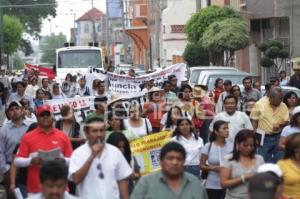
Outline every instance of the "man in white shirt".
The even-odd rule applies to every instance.
[[[37,80],[38,79],[34,78],[31,80],[31,84],[27,85],[25,92],[26,95],[27,93],[27,95],[32,97],[33,98],[37,97],[36,96],[36,92],[39,88],[39,86],[37,84]]]
[[[234,139],[237,133],[242,129],[248,129],[253,130],[253,127],[249,118],[244,112],[241,112],[236,110],[237,106],[237,101],[236,97],[232,95],[229,95],[225,97],[224,101],[224,105],[225,111],[217,114],[214,118],[210,125],[209,129],[212,133],[213,129],[213,126],[216,121],[221,120],[228,122],[229,122],[229,136],[228,141],[234,142]]]
[[[104,121],[98,117],[92,117],[87,120],[84,129],[88,141],[83,145],[76,149],[71,156],[69,170],[69,177],[77,186],[79,198],[84,199],[129,199],[128,185],[127,178],[132,174],[132,170],[124,157],[118,148],[104,142],[106,129]]]

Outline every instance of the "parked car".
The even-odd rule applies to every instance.
[[[187,79],[189,79],[189,84],[192,86],[199,83],[196,82],[199,82],[199,79],[201,72],[206,71],[239,71],[238,69],[231,67],[213,66],[200,66],[198,67],[194,67],[188,68],[187,73]]]
[[[300,90],[298,88],[289,86],[280,86],[284,94],[288,93],[286,92],[292,91],[296,93],[299,99],[300,97]],[[265,93],[265,86],[261,86],[261,91],[264,96]]]
[[[245,77],[250,76],[251,76],[251,74],[244,72],[240,71],[228,70],[220,70],[216,71],[202,71],[197,81],[192,82],[191,86],[202,84],[200,85],[205,85],[207,86],[209,91],[213,90],[214,89],[214,85],[217,78],[221,78],[224,80],[231,80],[233,85],[236,84],[242,84],[242,81]]]

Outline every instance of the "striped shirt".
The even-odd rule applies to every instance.
[[[19,127],[16,126],[12,121],[8,121],[0,130],[0,171],[3,173],[7,172],[9,168],[9,164],[12,160],[12,158],[13,152],[15,148],[19,143],[22,137],[28,129],[28,128],[32,123],[33,122],[26,119],[25,119]]]

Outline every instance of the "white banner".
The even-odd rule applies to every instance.
[[[50,105],[54,113],[55,119],[57,120],[61,119],[61,108],[65,105],[69,105],[74,110],[74,114],[77,122],[79,123],[84,122],[85,118],[87,117],[89,113],[95,110],[94,105],[94,101],[95,97],[75,97],[77,98],[57,99],[51,100],[47,100],[43,103]],[[126,111],[127,116],[128,114],[128,110],[131,103],[133,103],[140,104],[143,108],[144,98],[143,100],[143,95],[138,95],[134,96],[129,96],[120,98],[117,100],[113,100],[115,101],[108,102],[108,106],[106,112],[110,111],[114,113],[117,111],[123,110]],[[119,107],[121,106],[122,108]]]
[[[94,98],[96,97],[80,97],[76,98],[59,99],[51,100],[47,100],[43,103],[50,105],[51,106],[53,111],[54,111],[55,119],[57,120],[61,119],[61,115],[60,111],[63,106],[65,105],[69,105],[74,110],[74,114],[77,122],[83,122],[88,114],[93,110],[94,110]]]
[[[155,85],[157,87],[161,87],[162,83],[167,79],[169,75],[176,75],[179,85],[185,76],[186,68],[186,64],[182,63],[183,64],[176,64],[168,67],[159,71],[137,77],[130,77],[126,75],[122,75],[108,72],[107,75],[106,73],[107,77],[106,79],[105,76],[102,72],[95,72],[95,70],[91,71],[91,70],[86,74],[87,84],[90,88],[94,79],[97,79],[106,80],[108,84],[109,90],[110,91],[120,94],[126,94],[139,93],[141,92],[140,85],[144,83],[146,81],[150,79],[154,79]]]

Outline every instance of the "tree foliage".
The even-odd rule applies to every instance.
[[[56,0],[1,0],[1,5],[33,5],[29,6],[12,7],[4,8],[3,10],[5,14],[10,16],[14,16],[20,19],[20,21],[23,25],[24,31],[30,35],[38,38],[41,31],[42,25],[43,20],[49,17],[56,17],[56,6],[57,8]],[[20,48],[24,53],[24,54],[28,56],[33,53],[32,47],[30,41],[23,39],[20,44]],[[44,4],[39,6],[33,6],[36,4]]]
[[[61,33],[58,35],[56,35],[52,34],[46,38],[46,40],[41,46],[42,56],[41,61],[45,63],[47,63],[54,64],[55,62],[56,56],[55,58],[56,49],[59,48],[63,47],[65,42],[67,41],[66,36]]]
[[[10,16],[4,15],[3,20],[3,26],[4,42],[4,52],[9,55],[16,51],[21,41],[23,29],[23,27],[18,18]]]
[[[221,53],[226,52],[227,56],[225,65],[228,65],[229,61],[236,50],[242,49],[248,46],[250,41],[250,36],[247,30],[247,25],[243,20],[235,18],[229,18],[221,21],[212,23],[205,32],[201,40],[203,47],[212,53]]]
[[[192,67],[193,66],[208,66],[209,64],[209,57],[208,53],[201,45],[197,44],[188,44],[185,49],[183,56],[188,65],[188,66]]]
[[[278,73],[281,69],[287,58],[289,57],[289,53],[288,49],[284,48],[283,43],[277,40],[269,40],[271,41],[266,41],[261,44],[260,44],[259,48],[264,55],[261,59],[261,66],[266,67],[275,67],[276,72]]]
[[[12,63],[13,61],[12,65],[13,63],[13,68],[14,70],[18,69],[16,70],[23,69],[24,69],[24,62],[20,57],[18,54],[16,54],[13,56]]]
[[[57,8],[56,0],[4,0],[4,5],[31,5],[33,6],[19,7],[15,7],[5,8],[4,11],[5,14],[13,16],[18,17],[25,28],[25,32],[33,36],[39,36],[39,34],[41,30],[43,20],[49,17],[55,17],[56,15],[56,6]],[[44,4],[39,6],[34,6],[34,4]]]
[[[236,11],[230,8],[226,7],[213,6],[209,6],[208,8],[202,9],[198,12],[193,15],[187,23],[185,27],[185,31],[187,35],[188,39],[191,43],[198,43],[202,37],[204,33],[211,24],[218,21],[221,21],[228,18],[233,18],[242,19],[241,15]]]
[[[21,49],[22,53],[23,51],[25,56],[29,56],[34,52],[32,46],[31,47],[31,43],[30,41],[25,39],[21,39],[20,46],[20,51]]]

